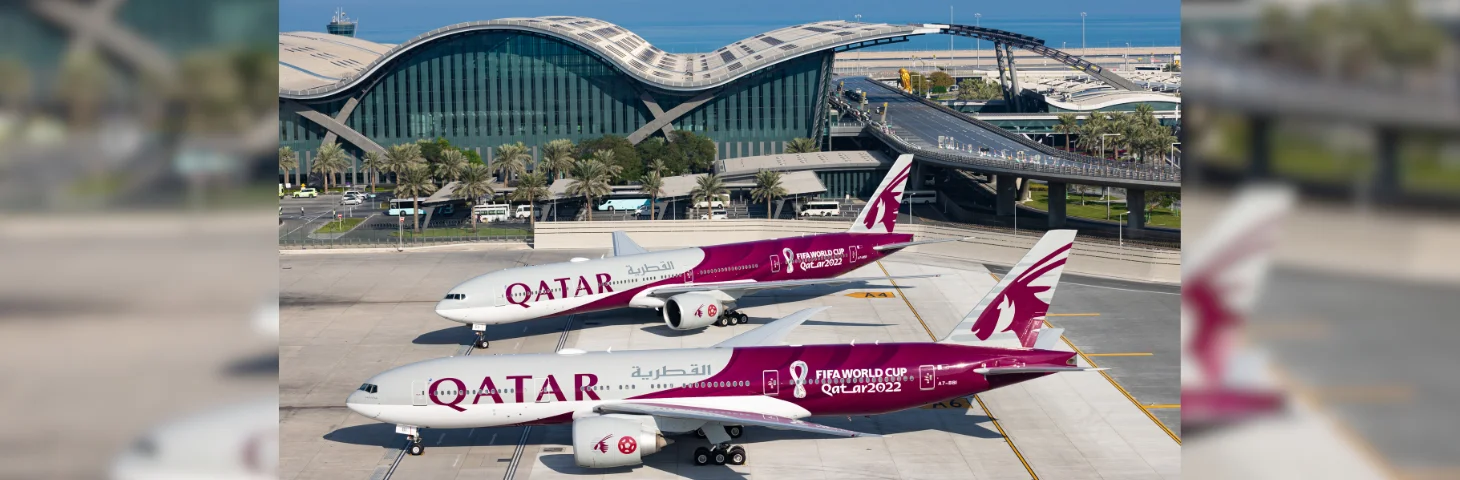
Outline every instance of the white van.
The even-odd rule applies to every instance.
[[[481,222],[489,222],[506,221],[511,218],[511,206],[507,204],[489,204],[474,206],[472,214]]]
[[[708,201],[700,201],[695,204],[695,208],[724,208],[727,203],[729,203],[729,195],[723,195],[718,197],[713,198]]]
[[[835,216],[840,215],[840,206],[839,202],[833,201],[810,201],[802,206],[799,215],[803,217],[814,216]]]
[[[514,218],[521,219],[526,219],[530,218],[534,214],[532,205],[519,205],[516,209],[514,214]]]

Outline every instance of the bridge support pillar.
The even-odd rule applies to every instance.
[[[1145,218],[1144,219],[1146,200],[1144,190],[1132,189],[1127,188],[1126,191],[1126,199],[1128,211],[1128,223],[1127,228],[1134,230],[1139,230],[1144,228]]]
[[[1377,160],[1370,187],[1372,192],[1371,200],[1383,203],[1398,196],[1400,190],[1399,167],[1399,132],[1392,128],[1378,130],[1377,155]]]
[[[1015,203],[1018,188],[1015,182],[1016,177],[1009,175],[995,175],[996,202],[995,209],[997,216],[1014,216],[1016,207]]]
[[[1048,182],[1048,228],[1052,229],[1063,228],[1066,224],[1067,184],[1062,182]]]
[[[1271,173],[1270,159],[1271,155],[1271,119],[1259,116],[1251,118],[1248,125],[1249,133],[1249,149],[1250,160],[1248,173],[1250,178],[1261,179],[1269,177]]]
[[[1022,203],[1023,202],[1031,201],[1032,197],[1030,194],[1030,179],[1026,178],[1019,178],[1019,186],[1018,201]]]

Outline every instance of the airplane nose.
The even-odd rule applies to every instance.
[[[449,307],[442,302],[439,302],[435,309],[436,314],[446,319],[458,322],[467,323],[464,313],[468,310],[464,308],[453,308]]]
[[[348,409],[368,418],[375,418],[379,416],[381,412],[380,406],[374,401],[363,398],[364,392],[356,391],[347,398],[346,405]]]

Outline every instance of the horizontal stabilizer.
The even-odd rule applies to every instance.
[[[976,368],[973,372],[985,375],[1018,374],[1023,373],[1051,373],[1081,371],[1097,371],[1106,370],[1106,368],[1081,367],[1069,366],[1071,367],[1048,366],[1032,366],[1028,367],[998,367]]]
[[[1043,350],[1052,350],[1058,342],[1065,329],[1061,328],[1048,328],[1046,329],[1040,329],[1035,342],[1032,348]]]
[[[935,239],[896,243],[872,247],[877,251],[882,251],[906,248],[911,246],[958,241],[965,241],[974,239],[975,237],[970,236],[968,237],[941,239]]]

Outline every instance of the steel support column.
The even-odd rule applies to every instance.
[[[1136,189],[1126,189],[1126,199],[1128,211],[1128,228],[1132,230],[1139,230],[1144,228],[1145,224],[1145,217],[1144,219],[1146,200],[1144,190]]]
[[[1010,102],[1009,104],[1012,112],[1017,113],[1023,111],[1019,104],[1019,100],[1020,90],[1017,78],[1015,59],[1013,48],[1010,44],[1004,44],[1006,58],[1009,78],[1009,85],[1006,95]]]

